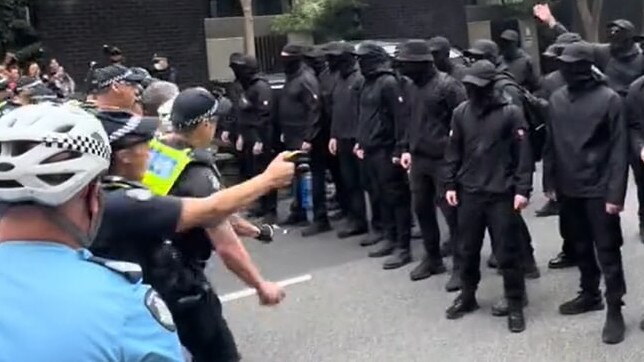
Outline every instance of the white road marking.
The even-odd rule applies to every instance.
[[[224,295],[219,297],[220,301],[224,303],[252,296],[256,294],[256,290],[251,288],[247,288],[242,290],[230,293]],[[277,282],[278,285],[285,287],[306,282],[312,279],[312,274],[307,274],[287,279]]]

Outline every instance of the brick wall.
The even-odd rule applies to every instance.
[[[179,70],[179,82],[183,85],[203,84],[208,81],[203,20],[208,16],[208,0],[48,0],[38,1],[34,13],[36,27],[42,37],[48,56],[56,57],[74,77],[78,82],[84,78],[90,59],[103,62],[102,45],[107,44],[118,46],[125,54],[128,65],[149,67],[154,52],[163,52],[170,55],[172,64]]]
[[[462,46],[467,46],[468,38],[466,16],[463,0],[367,0],[367,5],[362,14],[363,26],[366,38],[425,38],[436,35],[443,35],[451,39],[453,43]]]

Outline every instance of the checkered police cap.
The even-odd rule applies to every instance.
[[[59,135],[53,136],[49,136],[43,137],[42,142],[46,147],[57,148],[63,150],[98,156],[109,161],[111,156],[111,150],[108,144],[103,142],[100,137],[92,138],[93,137],[79,136]]]
[[[173,104],[171,115],[171,120],[174,127],[178,129],[184,129],[193,127],[203,122],[211,120],[215,116],[219,114],[219,106],[221,102],[205,89],[196,87],[198,88],[189,88],[181,92],[176,98]]]

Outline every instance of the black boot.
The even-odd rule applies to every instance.
[[[365,239],[364,239],[360,242],[360,246],[365,247],[372,246],[377,244],[385,238],[382,234],[383,233],[372,232],[367,235]]]
[[[493,316],[500,317],[508,316],[509,312],[509,307],[507,299],[504,297],[505,298],[501,298],[498,302],[493,305],[491,310]],[[528,306],[528,302],[527,295],[524,295],[522,299],[522,307],[524,308]]]
[[[566,302],[559,307],[560,314],[565,315],[576,315],[585,313],[593,311],[599,311],[604,309],[604,306],[602,298],[600,294],[592,295],[587,293],[581,292],[576,298],[570,301]]]
[[[387,270],[391,270],[400,268],[408,264],[412,261],[410,250],[402,248],[397,248],[395,252],[386,260],[383,265],[383,269]]]
[[[623,303],[619,302],[621,303],[609,304],[608,307],[606,321],[602,333],[602,339],[604,343],[609,344],[616,344],[620,343],[624,340],[625,332],[625,324],[623,316],[622,311],[621,311]]]
[[[421,262],[410,274],[410,279],[413,281],[417,281],[429,278],[430,276],[445,273],[446,269],[441,259],[433,260],[429,257],[425,257]]]
[[[558,202],[550,200],[540,209],[541,210],[536,211],[536,216],[539,217],[544,217],[555,216],[559,214],[559,206]]]
[[[450,278],[445,287],[446,291],[451,293],[454,292],[459,291],[461,288],[461,283],[460,274],[458,270],[453,270],[451,274]]]
[[[292,212],[287,218],[280,223],[281,225],[288,226],[305,226],[309,225],[309,223],[307,217],[305,213],[293,212]]]
[[[548,268],[553,269],[562,269],[569,268],[577,266],[576,265],[575,261],[569,256],[565,253],[561,252],[554,258],[550,260],[548,264]]]
[[[530,256],[525,262],[524,267],[525,280],[526,279],[532,280],[539,279],[541,275],[540,272],[539,268],[537,266],[534,256]]]
[[[488,267],[493,269],[497,269],[498,267],[498,263],[495,255],[492,253],[488,259],[487,262]]]
[[[508,329],[513,333],[519,333],[523,332],[526,328],[526,324],[522,305],[522,301],[515,301],[517,300],[509,302],[508,325]]]
[[[447,319],[452,320],[461,318],[465,315],[473,312],[480,308],[473,293],[461,293],[455,300],[451,306],[447,309],[446,314]]]
[[[354,222],[351,222],[347,224],[347,225],[344,229],[340,230],[337,235],[339,239],[343,239],[355,236],[366,234],[368,233],[368,229],[365,223],[361,225]]]
[[[387,256],[392,255],[395,249],[395,243],[389,240],[386,240],[385,242],[380,248],[369,253],[368,256],[372,258],[379,258]]]
[[[302,231],[302,236],[305,237],[309,237],[318,235],[332,230],[331,226],[328,220],[324,220],[326,221],[317,221],[312,224],[303,230]]]

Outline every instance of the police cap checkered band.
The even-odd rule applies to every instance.
[[[218,99],[205,89],[198,87],[190,88],[184,90],[176,97],[172,107],[171,116],[171,120],[174,127],[178,129],[190,128],[198,124],[211,119],[215,116],[219,114],[220,103]]]
[[[174,126],[180,129],[183,128],[189,128],[199,124],[206,121],[210,121],[217,113],[219,105],[219,101],[215,100],[215,104],[208,111],[201,115],[191,119],[185,121],[180,123],[174,123]]]
[[[109,146],[102,141],[99,137],[95,138],[80,136],[47,136],[42,139],[43,144],[47,147],[58,148],[64,150],[82,153],[83,154],[91,154],[105,159],[109,161],[111,156],[111,150]]]
[[[133,73],[132,71],[128,69],[125,73],[118,75],[115,76],[102,82],[99,82],[97,86],[99,87],[97,88],[105,88],[114,84],[120,82],[124,80],[128,77],[134,74]]]
[[[116,141],[129,134],[135,130],[139,126],[141,122],[141,117],[136,116],[132,116],[123,126],[110,134],[109,135],[109,142],[111,143]]]

